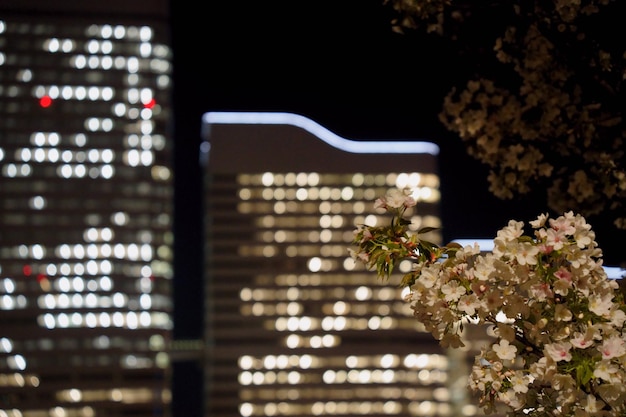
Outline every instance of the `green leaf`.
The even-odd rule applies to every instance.
[[[420,242],[419,243],[421,247],[431,252],[433,252],[440,248],[439,247],[439,246],[431,242],[424,240],[420,240]]]
[[[593,377],[593,371],[594,365],[593,361],[587,360],[583,360],[576,366],[575,371],[577,383],[581,386],[587,385]]]
[[[423,234],[434,231],[438,230],[441,228],[431,227],[422,227],[424,228],[420,228],[417,232],[419,234]]]
[[[415,274],[411,272],[404,275],[401,281],[400,286],[403,287],[408,287],[412,286],[415,282],[416,278]]]
[[[411,224],[411,221],[407,219],[403,218],[399,218],[398,220],[398,224],[402,225],[404,225],[402,226]]]

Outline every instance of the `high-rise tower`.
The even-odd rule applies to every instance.
[[[26,0],[0,3],[0,222],[0,415],[31,417],[57,416],[82,417],[166,415],[170,396],[167,348],[171,331],[172,194],[171,145],[168,136],[171,61],[166,1],[53,2]]]
[[[437,146],[427,142],[360,142],[343,139],[304,116],[281,113],[217,113],[207,113],[204,118],[206,261],[206,414],[214,417],[241,416],[311,416],[322,415],[359,416],[376,415],[413,416],[457,415],[457,402],[449,389],[455,371],[450,359],[429,333],[422,332],[399,293],[398,281],[382,282],[351,258],[348,250],[357,224],[382,224],[390,219],[374,210],[373,201],[393,188],[410,188],[419,205],[412,217],[413,227],[440,227]],[[441,237],[435,233],[429,238],[438,243]]]

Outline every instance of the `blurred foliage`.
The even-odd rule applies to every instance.
[[[626,28],[622,21],[626,7],[626,2],[617,0],[566,0],[532,1],[525,0],[480,2],[445,0],[382,0],[394,13],[392,30],[409,35],[413,30],[448,39],[451,50],[458,52],[462,65],[449,71],[450,91],[443,100],[440,120],[446,128],[460,137],[470,155],[489,167],[489,191],[502,200],[528,195],[531,190],[545,189],[548,208],[557,213],[573,210],[587,217],[609,219],[613,227],[626,230],[626,159],[624,150],[626,134],[624,80],[626,76],[625,34]]]

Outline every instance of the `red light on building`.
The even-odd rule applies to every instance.
[[[151,99],[151,100],[145,103],[144,104],[144,108],[151,109],[156,105],[156,103],[155,99]]]
[[[40,98],[39,103],[41,107],[46,108],[50,107],[52,105],[52,101],[51,97],[46,95]]]

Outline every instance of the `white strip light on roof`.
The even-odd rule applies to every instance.
[[[468,246],[473,246],[476,242],[482,251],[492,251],[494,247],[494,243],[493,240],[485,239],[457,239],[452,242],[457,243],[463,247]],[[602,266],[607,274],[608,278],[615,279],[620,279],[626,277],[626,269],[618,267],[606,266]]]
[[[409,154],[425,154],[438,155],[439,147],[434,143],[423,141],[358,141],[342,138],[309,118],[294,113],[274,112],[209,112],[204,114],[203,121],[207,124],[260,124],[291,125],[301,128],[334,147],[347,152],[356,153],[386,153]]]

